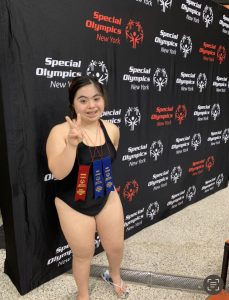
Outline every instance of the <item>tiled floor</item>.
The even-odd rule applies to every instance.
[[[138,270],[150,271],[156,273],[160,273],[204,278],[211,274],[216,274],[220,275],[221,270],[224,241],[229,238],[229,187],[190,206],[166,219],[152,226],[145,229],[125,241],[125,252],[123,262],[123,268]],[[0,250],[0,300],[29,299],[33,300],[37,299],[42,300],[61,299],[71,300],[76,299],[76,289],[74,280],[71,274],[65,274],[46,283],[22,297],[19,294],[7,275],[3,274],[3,267],[5,256],[5,250]],[[132,290],[128,300],[160,300],[164,299],[169,300],[201,300],[207,298],[207,294],[195,293],[177,290],[154,288],[129,282],[128,284]],[[99,279],[94,278],[90,278],[90,282],[91,300],[108,300],[117,299],[113,294],[112,290],[103,282]],[[93,258],[93,264],[102,265],[108,265],[104,252]]]

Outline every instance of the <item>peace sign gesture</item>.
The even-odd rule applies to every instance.
[[[65,117],[66,121],[67,122],[69,127],[69,131],[67,137],[67,144],[76,147],[81,141],[82,143],[83,137],[81,129],[81,118],[80,114],[77,114],[77,118],[76,122],[74,122],[67,116]]]

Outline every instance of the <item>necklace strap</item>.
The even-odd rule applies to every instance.
[[[87,136],[87,138],[94,147],[94,151],[93,155],[90,147],[91,146],[85,145],[88,147],[91,157],[91,162],[94,162],[94,160],[96,152],[96,150],[99,155],[101,159],[102,156],[98,149],[98,146],[95,145],[97,140],[98,132],[100,128],[100,124],[98,121],[98,124],[96,132],[96,135],[95,144],[92,140],[88,134],[85,129],[82,129],[82,130],[84,134],[85,140]],[[88,145],[88,141],[86,141],[87,143]]]

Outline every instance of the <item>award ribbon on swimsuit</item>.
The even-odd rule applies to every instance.
[[[112,191],[114,191],[113,177],[112,176],[111,161],[110,156],[109,156],[102,158],[103,171],[105,184],[106,194],[107,194]]]
[[[104,195],[104,185],[102,169],[102,164],[101,160],[94,160],[93,163],[93,174],[94,192],[94,198],[96,199],[98,197],[103,197]]]
[[[89,173],[90,169],[90,165],[79,165],[78,175],[76,189],[75,194],[75,198],[74,196],[75,201],[80,201],[78,200],[85,201],[87,189]]]

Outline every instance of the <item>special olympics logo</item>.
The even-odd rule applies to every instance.
[[[197,78],[197,80],[196,84],[200,91],[200,92],[204,91],[202,90],[205,89],[207,85],[207,77],[205,73],[200,73]]]
[[[219,174],[216,180],[216,183],[217,187],[221,187],[219,186],[223,183],[224,177],[223,173]]]
[[[217,50],[217,58],[220,64],[222,64],[222,62],[224,62],[226,58],[226,48],[224,46],[220,45]]]
[[[190,186],[187,191],[186,194],[186,199],[189,201],[193,200],[192,199],[196,194],[196,188],[193,184],[193,186]]]
[[[162,6],[162,12],[164,12],[165,14],[166,10],[167,9],[168,9],[172,7],[172,0],[157,0],[157,4],[161,6]]]
[[[206,161],[205,165],[208,171],[210,171],[213,166],[214,166],[215,162],[214,156],[209,156]]]
[[[131,19],[130,19],[125,29],[126,39],[127,40],[131,43],[133,48],[136,49],[136,46],[142,43],[144,38],[144,34],[143,29],[139,21],[135,21]]]
[[[89,76],[95,77],[98,81],[99,83],[103,84],[108,82],[108,70],[104,62],[102,61],[98,61],[92,60],[89,65],[86,71],[86,74]]]
[[[179,166],[176,167],[175,166],[171,172],[170,177],[170,178],[172,182],[176,184],[179,179],[181,178],[182,174],[182,168]]]
[[[150,219],[152,221],[154,218],[158,213],[160,208],[158,202],[156,201],[152,203],[151,203],[148,208],[146,212],[146,217]]]
[[[99,235],[97,235],[97,237],[95,239],[95,247],[96,249],[99,248],[101,241]]]
[[[212,7],[210,7],[206,5],[203,11],[202,18],[203,16],[203,20],[206,24],[206,28],[208,28],[209,25],[213,23],[213,12]]]
[[[196,151],[199,146],[200,146],[201,142],[201,137],[200,133],[196,133],[198,134],[194,134],[192,139],[191,141],[191,145]]]
[[[214,104],[212,107],[211,112],[211,116],[212,116],[215,121],[216,119],[220,114],[220,105],[218,104]]]
[[[175,112],[175,118],[178,122],[180,126],[181,125],[183,121],[184,121],[187,116],[187,110],[185,105],[178,105],[178,106]]]
[[[129,201],[127,202],[131,202],[133,201],[133,197],[138,193],[139,189],[139,185],[136,180],[132,180],[127,182],[123,191],[123,197]]]
[[[129,107],[125,115],[125,125],[129,127],[131,131],[134,131],[135,126],[139,125],[141,120],[141,115],[138,107]]]
[[[153,142],[150,148],[150,157],[154,157],[153,158],[156,162],[158,158],[161,154],[162,156],[163,150],[163,145],[161,141],[162,140],[157,140],[159,141],[153,141]]]
[[[192,41],[190,36],[183,35],[183,36],[180,42],[180,49],[181,53],[183,53],[184,58],[187,58],[187,55],[190,54],[191,54],[192,50]]]
[[[222,136],[222,140],[225,142],[223,143],[227,143],[227,142],[229,138],[229,128],[228,128],[224,130]]]
[[[156,86],[157,87],[159,92],[161,92],[162,88],[166,87],[168,82],[168,76],[166,71],[165,68],[157,68],[153,76],[153,82],[154,86]]]

